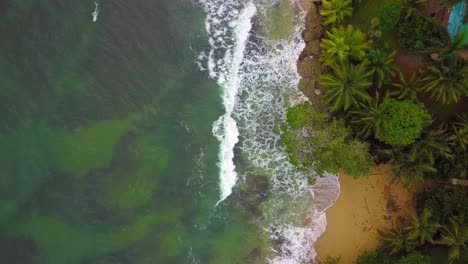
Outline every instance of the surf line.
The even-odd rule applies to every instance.
[[[99,6],[97,2],[94,2],[95,6],[95,10],[91,13],[93,22],[96,22],[98,18],[99,11],[98,10],[98,6]]]
[[[238,141],[239,132],[236,121],[232,117],[241,81],[240,71],[244,56],[247,41],[249,37],[252,26],[252,19],[258,10],[252,2],[249,2],[242,11],[237,19],[230,24],[233,28],[235,44],[231,52],[227,52],[223,60],[223,64],[228,68],[226,74],[222,74],[218,79],[218,84],[224,89],[222,97],[226,113],[213,123],[213,133],[220,142],[220,150],[218,155],[219,161],[218,165],[220,169],[220,183],[221,195],[220,199],[217,203],[217,205],[228,197],[231,193],[237,181],[237,176],[233,159],[234,157],[234,148]]]

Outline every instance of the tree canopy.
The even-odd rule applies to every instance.
[[[329,106],[331,111],[334,112],[340,110],[348,110],[351,106],[358,107],[363,102],[371,102],[371,97],[366,91],[372,84],[371,79],[372,72],[368,71],[364,64],[356,65],[348,63],[342,63],[338,62],[333,68],[334,72],[331,74],[321,75],[319,78],[319,83],[326,88],[324,99]]]
[[[419,138],[424,128],[430,123],[431,117],[423,107],[408,101],[401,101],[394,99],[388,99],[389,101],[386,106],[384,112],[385,120],[382,124],[382,134],[376,135],[378,139],[392,146],[404,146],[413,143],[418,138]]]
[[[323,8],[320,12],[321,15],[325,17],[324,25],[334,25],[342,23],[346,17],[352,15],[353,10],[352,5],[352,0],[322,0]]]
[[[329,66],[333,65],[336,61],[357,60],[362,60],[366,53],[365,51],[369,48],[369,44],[366,41],[366,35],[358,29],[356,29],[351,25],[345,26],[334,27],[329,31],[327,33],[326,37],[322,39],[321,48],[322,46],[322,61]]]
[[[468,95],[468,66],[466,62],[461,59],[452,59],[447,61],[433,65],[427,67],[427,77],[423,80],[427,83],[423,88],[434,100],[444,103],[457,103],[461,97]]]

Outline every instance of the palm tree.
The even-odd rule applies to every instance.
[[[395,180],[402,182],[407,186],[414,180],[422,180],[426,174],[438,172],[434,165],[434,161],[429,158],[424,152],[408,151],[403,148],[397,148],[392,151],[390,162],[391,168],[395,175]]]
[[[404,15],[405,20],[406,20],[412,15],[416,14],[421,7],[428,1],[426,0],[399,0],[400,3],[402,7],[402,12]]]
[[[453,157],[452,151],[450,147],[450,142],[448,132],[444,126],[440,125],[440,126],[433,128],[423,132],[422,136],[411,146],[411,152],[417,155],[423,155],[428,158],[431,162],[435,162],[437,156],[446,159],[452,159]]]
[[[327,36],[323,39],[321,44],[322,50],[322,56],[321,60],[327,65],[331,66],[337,61],[343,62],[349,59],[356,60],[362,60],[366,54],[365,52],[369,46],[366,40],[366,35],[358,29],[354,29],[353,25],[349,25],[346,27],[342,26],[333,28],[327,32]]]
[[[463,151],[465,151],[468,144],[468,115],[464,114],[460,114],[462,115],[457,115],[457,116],[459,120],[458,121],[453,123],[451,127],[451,131],[452,133],[449,137],[449,139],[452,143],[452,145],[461,147]]]
[[[460,257],[460,250],[464,250],[468,251],[468,227],[466,226],[460,225],[452,219],[449,219],[451,223],[449,227],[445,226],[442,229],[442,236],[438,243],[439,244],[444,245],[449,247],[449,264],[456,260]]]
[[[468,95],[468,65],[461,59],[452,59],[427,67],[427,76],[424,80],[426,84],[422,89],[426,92],[435,100],[444,103],[457,103],[461,97]]]
[[[409,238],[414,240],[418,240],[418,244],[422,245],[428,242],[430,243],[434,243],[433,236],[436,234],[440,227],[440,225],[431,221],[431,211],[425,207],[419,216],[413,212],[410,213],[410,225],[404,229],[409,232]]]
[[[399,92],[398,99],[403,100],[409,100],[415,102],[419,102],[417,96],[422,90],[422,81],[419,77],[418,79],[414,73],[413,73],[410,79],[405,78],[403,74],[400,71],[399,75],[399,79],[400,81],[401,82],[392,84],[399,89]]]
[[[347,16],[351,16],[353,11],[352,4],[352,0],[323,0],[322,3],[323,8],[320,12],[321,15],[325,17],[324,25],[334,25],[341,24]]]
[[[330,111],[347,110],[352,106],[359,107],[362,102],[371,102],[371,97],[366,90],[373,84],[370,80],[371,74],[363,64],[355,65],[348,63],[342,63],[340,62],[333,66],[334,73],[323,75],[319,77],[319,82],[326,90],[324,97],[326,102],[330,107]]]
[[[351,122],[361,125],[361,130],[358,134],[363,137],[368,138],[371,134],[376,138],[381,137],[383,132],[382,130],[385,119],[385,111],[384,111],[388,101],[386,97],[380,104],[379,96],[376,97],[378,98],[373,100],[367,105],[362,105],[362,108],[349,112],[352,116],[353,120]]]
[[[426,53],[434,53],[439,56],[435,59],[440,61],[445,59],[449,59],[455,57],[460,56],[456,52],[467,47],[467,46],[464,42],[465,34],[467,34],[463,32],[458,34],[453,38],[437,38],[429,39],[430,43],[431,43],[430,47],[425,50]]]
[[[384,244],[384,248],[388,249],[390,254],[394,255],[400,253],[407,253],[413,250],[415,246],[415,242],[411,239],[408,234],[405,230],[400,222],[396,223],[398,224],[392,226],[391,230],[382,230],[378,229],[378,233],[380,238]]]
[[[393,149],[393,151],[384,154],[390,154],[390,164],[396,180],[403,182],[407,187],[412,180],[422,180],[426,174],[436,173],[437,171],[435,165],[436,161],[436,157],[440,157],[449,160],[453,158],[452,150],[449,145],[447,130],[442,126],[441,126],[425,131],[418,140],[408,147],[401,147]]]
[[[374,75],[373,77],[376,84],[379,89],[384,84],[389,83],[396,73],[396,69],[392,62],[396,53],[396,50],[390,53],[376,49],[378,50],[373,50],[368,53],[365,57],[363,63],[367,65]]]

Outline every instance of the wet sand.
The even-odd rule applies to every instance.
[[[335,204],[330,208],[326,212],[328,222],[326,231],[319,239],[315,245],[318,261],[323,260],[329,255],[334,257],[341,256],[341,263],[347,264],[355,262],[360,253],[376,249],[379,245],[379,240],[377,236],[377,228],[383,228],[391,226],[392,221],[394,221],[401,215],[405,215],[409,210],[413,210],[413,203],[416,187],[413,186],[407,189],[400,183],[392,183],[393,178],[389,166],[379,166],[374,172],[374,174],[366,178],[356,180],[349,176],[345,175],[340,175],[341,194]]]

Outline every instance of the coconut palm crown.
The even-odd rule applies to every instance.
[[[405,228],[409,233],[409,238],[417,240],[420,245],[422,245],[428,242],[430,243],[434,243],[433,237],[437,232],[440,227],[440,225],[431,221],[431,213],[430,209],[424,208],[422,212],[418,215],[413,212],[410,213],[410,222],[409,226]]]
[[[350,112],[353,118],[352,123],[355,123],[361,126],[361,130],[358,134],[363,137],[367,138],[372,135],[376,138],[381,137],[383,133],[382,128],[385,121],[385,108],[388,102],[386,97],[381,103],[377,95],[377,99],[373,99],[368,105],[363,104],[362,108]]]
[[[326,90],[324,97],[325,101],[333,112],[340,110],[349,110],[352,106],[359,107],[364,102],[371,102],[371,97],[366,91],[372,84],[370,79],[372,74],[363,64],[357,65],[339,62],[333,66],[333,74],[327,74],[319,77],[319,82]]]
[[[366,50],[370,47],[366,40],[366,35],[358,29],[355,29],[351,24],[346,27],[342,26],[332,28],[327,34],[326,38],[323,39],[321,44],[322,50],[322,56],[321,60],[327,65],[331,66],[337,61],[343,62],[347,60],[354,60],[359,61],[363,59],[366,54]]]
[[[460,251],[463,250],[468,251],[468,227],[459,224],[452,219],[450,219],[450,225],[442,228],[442,235],[441,239],[436,243],[450,247],[449,248],[449,264],[456,260],[460,257]]]
[[[432,99],[447,104],[458,102],[461,97],[468,95],[468,65],[462,59],[455,59],[433,65],[427,67],[427,75],[424,79],[426,84],[423,88],[425,92],[429,94]]]
[[[418,98],[418,94],[421,93],[422,89],[422,79],[419,78],[413,73],[409,79],[407,78],[400,72],[399,75],[399,83],[394,83],[393,85],[397,88],[399,89],[397,98],[401,100],[409,100],[413,102],[419,102]]]
[[[386,84],[390,83],[392,78],[396,75],[396,67],[392,64],[396,51],[391,52],[389,53],[382,50],[375,49],[377,50],[371,50],[365,57],[364,62],[374,74],[374,79],[377,86],[379,88]]]
[[[384,244],[384,248],[388,249],[390,254],[394,255],[400,253],[406,253],[410,252],[414,249],[415,245],[414,240],[410,239],[408,234],[405,230],[400,222],[396,223],[390,230],[377,230],[380,238]]]
[[[325,17],[324,25],[333,25],[342,24],[346,16],[351,16],[353,11],[352,4],[352,0],[323,0],[322,3],[323,8],[320,12],[321,15]]]

